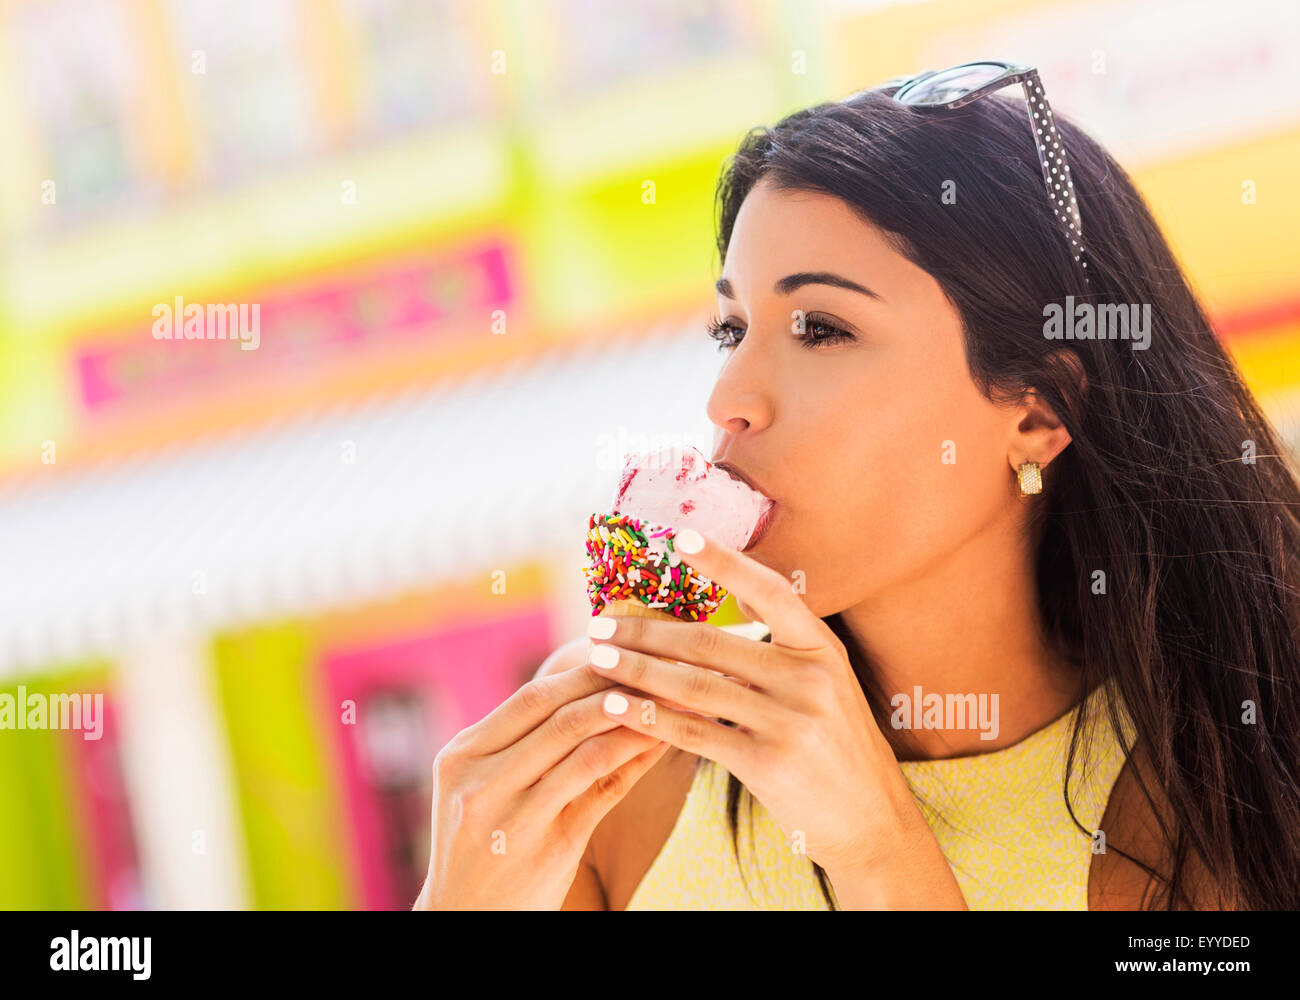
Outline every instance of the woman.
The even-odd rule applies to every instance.
[[[417,906],[501,906],[726,907],[1115,908],[1296,908],[1300,902],[1300,489],[1284,448],[1226,354],[1145,204],[1122,168],[1076,125],[1052,118],[1035,73],[1004,65],[929,76],[945,86],[887,86],[795,113],[746,137],[720,181],[718,316],[709,331],[726,355],[707,409],[716,429],[713,458],[778,502],[770,530],[744,554],[681,533],[695,568],[733,590],[768,642],[701,624],[602,617],[588,665],[561,650],[526,688],[438,755],[430,874]],[[1024,80],[1026,100],[992,94]]]

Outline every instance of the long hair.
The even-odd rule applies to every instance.
[[[969,374],[987,399],[1016,402],[1032,389],[1054,408],[1073,440],[1047,469],[1032,529],[1037,540],[1036,581],[1046,631],[1056,650],[1079,667],[1086,692],[1107,681],[1104,705],[1117,734],[1124,710],[1147,750],[1162,807],[1139,773],[1138,784],[1155,814],[1167,863],[1159,870],[1112,846],[1152,876],[1142,908],[1191,908],[1189,859],[1198,858],[1220,898],[1244,909],[1294,909],[1300,906],[1300,493],[1291,458],[1222,345],[1140,193],[1121,166],[1076,124],[1056,115],[1081,215],[1088,270],[1080,269],[1052,212],[1023,101],[992,95],[956,111],[927,112],[905,107],[879,89],[792,113],[770,128],[753,128],[727,163],[717,186],[717,247],[723,263],[741,203],[757,181],[835,196],[884,232],[898,252],[934,277],[961,316]],[[1151,305],[1147,349],[1122,339],[1052,340],[1044,336],[1045,307],[1071,294],[1076,303]],[[871,663],[837,613],[823,619],[844,644],[864,694],[883,727],[890,716]],[[1077,826],[1068,791],[1077,748],[1088,745],[1080,712],[1072,730],[1063,795]],[[742,783],[729,775],[726,814],[735,847]],[[827,903],[834,906],[824,869],[813,864]],[[1092,593],[1097,570],[1105,573],[1106,595]],[[1061,363],[1064,347],[1082,364]]]

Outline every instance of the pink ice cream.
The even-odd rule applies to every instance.
[[[612,513],[629,515],[679,530],[689,527],[722,544],[741,551],[747,545],[760,519],[774,502],[712,465],[698,449],[687,447],[678,454],[676,449],[630,455],[625,463],[611,507]]]

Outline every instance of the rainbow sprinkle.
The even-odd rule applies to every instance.
[[[728,594],[722,586],[695,572],[673,549],[674,529],[626,515],[608,513],[590,516],[586,547],[591,566],[583,568],[593,616],[597,616],[611,602],[631,599],[689,621],[703,621],[715,612]]]

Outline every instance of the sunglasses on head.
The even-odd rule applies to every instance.
[[[958,65],[942,71],[929,71],[893,79],[872,89],[894,89],[892,96],[895,101],[920,110],[943,110],[960,108],[1014,83],[1022,83],[1031,128],[1052,208],[1069,242],[1073,256],[1087,278],[1081,222],[1064,147],[1054,123],[1052,112],[1035,67],[1003,61],[985,60]]]

